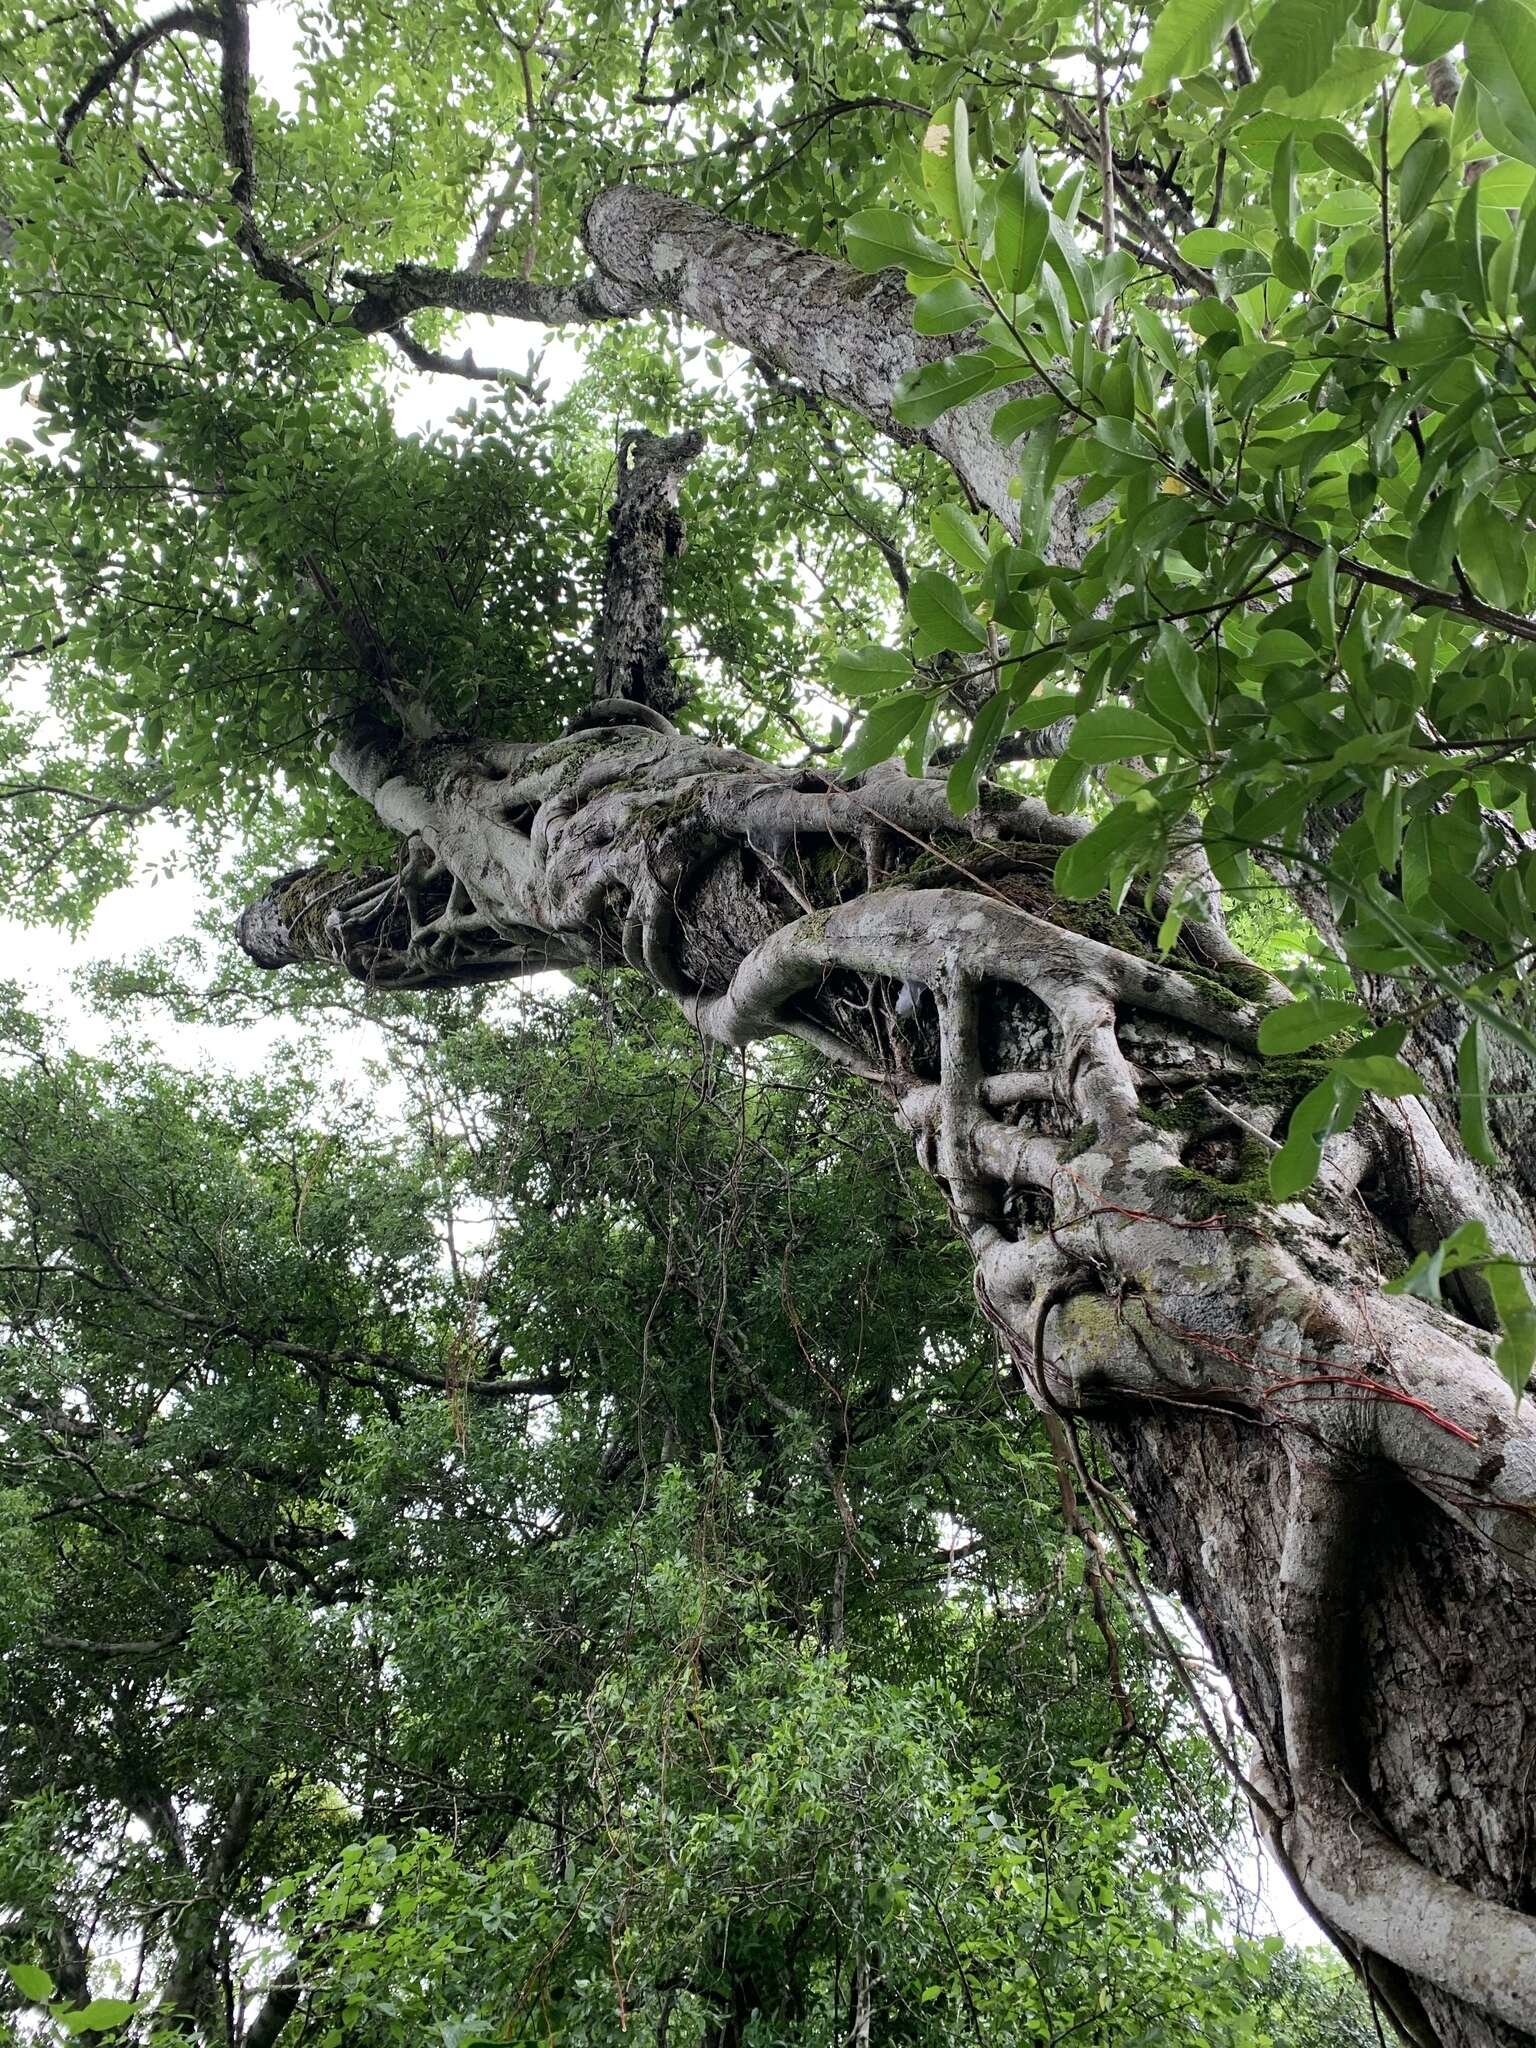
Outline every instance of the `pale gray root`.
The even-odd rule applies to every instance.
[[[1349,1733],[1352,1722],[1350,1692],[1362,1493],[1359,1476],[1346,1473],[1304,1445],[1291,1445],[1291,1493],[1276,1611],[1276,1651],[1293,1809],[1281,1822],[1281,1837],[1298,1883],[1327,1924],[1359,1947],[1498,2019],[1526,2028],[1536,2016],[1536,1921],[1447,1881],[1406,1853],[1385,1831],[1352,1779]]]
[[[926,1152],[962,1216],[987,1217],[1037,1179],[1055,1214],[1050,1237],[1120,1296],[1110,1319],[1079,1301],[1065,1320],[1084,1324],[1055,1372],[1060,1405],[1089,1412],[1123,1398],[1213,1402],[1269,1422],[1289,1419],[1342,1448],[1382,1459],[1482,1537],[1523,1577],[1536,1573],[1536,1419],[1516,1407],[1480,1333],[1417,1302],[1379,1296],[1377,1277],[1350,1255],[1348,1218],[1295,1203],[1273,1213],[1283,1237],[1223,1223],[1219,1181],[1205,1197],[1219,1213],[1188,1215],[1180,1143],[1143,1118],[1144,1080],[1120,1041],[1136,1029],[1248,1056],[1258,1012],[1172,963],[1127,952],[976,888],[888,886],[786,920],[782,910],[718,986],[716,965],[691,962],[702,886],[746,850],[768,842],[782,857],[809,833],[834,837],[862,792],[806,793],[747,757],[689,738],[623,730],[532,749],[500,776],[469,750],[428,791],[409,774],[410,749],[393,758],[365,738],[337,752],[338,768],[415,847],[404,878],[378,881],[329,919],[328,958],[360,933],[364,976],[381,981],[380,921],[406,912],[410,986],[451,981],[454,947],[469,947],[470,974],[518,972],[505,963],[634,965],[675,996],[704,1034],[735,1047],[789,1031],[864,1073],[880,1071],[877,1047],[854,1042],[820,997],[832,975],[928,991],[937,1011],[942,1059],[937,1091],[907,1084],[906,1117],[932,1127]],[[987,1083],[976,1030],[981,988],[1021,991],[1049,1021],[1053,1088],[1093,1138],[1067,1165],[1047,1134],[984,1111]],[[928,825],[943,792],[927,782],[885,777],[870,792],[883,817]],[[991,1296],[1005,1309],[1021,1302],[1017,1232],[977,1249]],[[977,815],[1006,850],[1015,830],[1071,836],[1027,800],[1005,804],[1000,794]],[[473,877],[455,911],[439,900],[444,876]],[[1365,1169],[1354,1160],[1335,1186],[1343,1195]],[[1242,1092],[1241,1056],[1226,1089]]]

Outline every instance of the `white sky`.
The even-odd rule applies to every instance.
[[[50,927],[25,926],[0,917],[0,972],[29,990],[36,1005],[53,1013],[63,1039],[84,1052],[104,1051],[117,1029],[89,1010],[72,988],[72,976],[93,965],[152,952],[195,930],[207,904],[198,882],[177,866],[175,825],[159,822],[142,833],[139,875],[104,901],[79,940]],[[150,1032],[165,1058],[183,1066],[205,1065],[236,1073],[255,1073],[270,1063],[275,1047],[296,1037],[296,1026],[278,1018],[256,1027],[192,1027],[148,1015],[139,1030]],[[556,396],[571,388],[581,368],[580,352],[569,342],[522,323],[470,318],[457,328],[451,348],[473,348],[477,361],[521,366],[529,349],[544,346],[543,372]],[[291,0],[265,0],[252,13],[253,70],[261,89],[287,109],[297,105]],[[1242,1876],[1260,1900],[1253,1922],[1260,1933],[1270,1926],[1294,1944],[1320,1944],[1317,1927],[1292,1895],[1288,1881],[1264,1850],[1249,1857]],[[463,380],[402,370],[394,384],[394,416],[403,433],[445,424],[466,400]],[[327,1039],[333,1085],[350,1093],[370,1087],[364,1068],[382,1055],[383,1039],[376,1026],[365,1024]],[[19,390],[0,391],[0,438],[27,432],[28,416]],[[386,1116],[393,1105],[378,1100]]]

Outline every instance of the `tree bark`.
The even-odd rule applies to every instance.
[[[388,274],[353,276],[364,293],[351,319],[363,332],[392,331],[411,313],[427,306],[527,319],[554,325],[670,312],[734,345],[821,400],[860,416],[893,440],[928,447],[951,467],[975,502],[1016,535],[1019,509],[1010,489],[1016,468],[1011,444],[995,441],[990,424],[1001,400],[1038,387],[1024,385],[970,400],[921,430],[901,423],[893,408],[900,379],[975,344],[974,333],[924,337],[912,329],[912,303],[899,270],[867,276],[834,258],[809,252],[784,238],[741,225],[696,204],[641,186],[619,185],[600,193],[588,209],[583,233],[594,274],[577,287],[557,287],[408,265]],[[1087,549],[1087,523],[1073,491],[1062,490],[1053,501],[1049,553],[1056,562],[1077,563]]]
[[[1536,1421],[1509,1396],[1479,1324],[1379,1291],[1425,1209],[1465,1193],[1461,1162],[1415,1102],[1386,1105],[1331,1148],[1310,1200],[1271,1207],[1263,1178],[1274,1130],[1313,1077],[1309,1063],[1259,1060],[1253,1032],[1272,991],[1211,927],[1191,924],[1165,961],[1145,919],[1054,898],[1051,865],[1082,827],[993,787],[969,825],[950,816],[940,784],[887,774],[840,786],[671,733],[609,725],[537,749],[413,743],[362,729],[337,752],[336,767],[405,842],[399,874],[287,876],[246,919],[243,935],[265,965],[320,959],[386,985],[428,987],[550,964],[635,967],[673,994],[705,1034],[737,1046],[784,1031],[807,1040],[886,1091],[975,1252],[978,1296],[1010,1350],[1020,1387],[1050,1413],[1085,1428],[1113,1460],[1164,1585],[1180,1594],[1232,1686],[1255,1744],[1247,1781],[1298,1884],[1403,2027],[1450,2048],[1536,2039],[1536,1926],[1530,1864],[1536,1743],[1527,1709],[1536,1639]],[[1419,1180],[1404,1186],[1404,1118]]]

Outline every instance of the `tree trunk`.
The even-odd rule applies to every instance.
[[[976,1254],[978,1296],[1012,1353],[1019,1387],[1056,1419],[1082,1426],[1112,1459],[1164,1584],[1181,1596],[1232,1686],[1252,1736],[1251,1793],[1305,1895],[1413,2038],[1466,2048],[1536,2039],[1536,1901],[1530,1869],[1536,1741],[1526,1704],[1536,1660],[1536,1422],[1510,1398],[1479,1324],[1379,1290],[1433,1215],[1481,1185],[1418,1102],[1384,1105],[1331,1147],[1308,1201],[1271,1206],[1265,1174],[1274,1131],[1316,1072],[1310,1061],[1262,1062],[1253,1031],[1273,989],[1212,927],[1191,923],[1166,961],[1145,918],[1056,899],[1050,869],[1082,826],[994,787],[965,826],[949,814],[941,784],[887,774],[840,786],[671,733],[614,724],[537,748],[412,743],[364,731],[341,747],[334,765],[405,841],[398,873],[287,876],[242,921],[242,940],[263,965],[322,959],[384,986],[430,987],[555,965],[634,966],[675,996],[704,1033],[734,1046],[785,1031],[806,1039],[886,1091]],[[1513,1209],[1506,1193],[1489,1226],[1508,1244]]]

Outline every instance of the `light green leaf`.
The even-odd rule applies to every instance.
[[[947,277],[914,300],[912,320],[916,332],[932,336],[961,332],[987,319],[990,309],[974,288],[959,277]]]
[[[1487,1044],[1478,1021],[1474,1018],[1466,1026],[1458,1049],[1457,1075],[1460,1098],[1460,1129],[1463,1143],[1474,1158],[1491,1167],[1499,1163],[1488,1122],[1489,1060]]]
[[[894,389],[891,409],[903,424],[921,430],[933,424],[940,416],[1006,381],[987,356],[978,353],[949,356],[902,375]]]
[[[1260,69],[1262,84],[1292,98],[1306,91],[1328,72],[1336,47],[1354,12],[1355,0],[1273,0],[1249,35],[1249,48]]]
[[[1136,841],[1149,837],[1156,825],[1156,807],[1148,797],[1138,795],[1121,800],[1086,836],[1066,849],[1058,858],[1054,878],[1056,894],[1070,901],[1089,901],[1106,887],[1110,874]]]
[[[946,787],[947,799],[956,817],[964,817],[974,810],[979,800],[979,782],[989,765],[1008,716],[1009,704],[1006,694],[998,691],[982,708],[976,718],[964,753],[951,770]]]
[[[1022,434],[1046,422],[1059,419],[1062,411],[1061,401],[1050,394],[1005,401],[993,414],[990,431],[994,440],[1005,447]]]
[[[104,1997],[94,1999],[82,2009],[55,2015],[71,2034],[112,2031],[126,2023],[138,2009],[134,2000]]]
[[[1312,86],[1293,95],[1268,94],[1265,103],[1275,110],[1299,118],[1326,118],[1346,113],[1371,96],[1383,80],[1399,66],[1395,53],[1359,45],[1346,45],[1336,50],[1328,68]]]
[[[1469,1265],[1482,1262],[1493,1256],[1485,1224],[1475,1220],[1464,1224],[1428,1252],[1420,1253],[1406,1271],[1387,1284],[1384,1291],[1390,1294],[1411,1295],[1435,1304],[1440,1303],[1441,1280]]]
[[[925,132],[921,155],[922,184],[950,230],[961,242],[969,239],[974,229],[976,196],[970,153],[968,110],[964,99],[956,99],[947,114],[932,121]]]
[[[990,561],[990,551],[974,520],[967,512],[952,503],[945,503],[936,508],[930,518],[930,530],[936,542],[962,570],[977,576],[985,571]]]
[[[1289,1200],[1311,1186],[1321,1166],[1324,1142],[1334,1131],[1349,1128],[1362,1098],[1359,1090],[1338,1076],[1329,1076],[1308,1092],[1292,1111],[1284,1144],[1271,1160],[1269,1174],[1271,1193],[1277,1201]]]
[[[955,268],[952,256],[920,231],[908,217],[888,209],[868,209],[853,215],[845,225],[845,241],[849,260],[860,270],[870,274],[889,268],[903,269],[918,277],[947,277]]]
[[[1166,0],[1154,20],[1142,62],[1140,93],[1146,98],[1165,93],[1174,78],[1202,71],[1214,49],[1236,20],[1241,7],[1233,0]]]
[[[1421,66],[1448,52],[1461,42],[1467,26],[1465,13],[1458,9],[1440,8],[1428,4],[1428,0],[1412,0],[1405,10],[1401,48],[1404,61],[1411,66]]]
[[[1364,1053],[1357,1056],[1344,1055],[1337,1064],[1337,1071],[1352,1084],[1362,1089],[1393,1099],[1422,1093],[1422,1084],[1418,1076],[1401,1061],[1391,1055],[1379,1053]]]
[[[912,663],[906,655],[879,645],[868,645],[854,649],[839,650],[828,663],[828,678],[835,688],[847,695],[883,694],[904,687],[912,678]]]
[[[855,738],[844,750],[841,764],[844,774],[856,774],[887,759],[898,750],[916,725],[927,701],[924,692],[914,691],[874,707],[869,713]]]
[[[1420,135],[1407,151],[1398,170],[1399,196],[1399,214],[1404,225],[1411,223],[1428,205],[1447,177],[1451,160],[1449,144],[1445,136],[1437,131],[1430,130]]]
[[[1377,168],[1355,142],[1341,131],[1324,131],[1310,137],[1311,147],[1327,167],[1367,185],[1375,186],[1378,181]]]
[[[1464,44],[1466,68],[1478,87],[1479,111],[1490,140],[1527,163],[1536,164],[1536,10],[1524,0],[1481,0],[1467,20]]]
[[[1258,1042],[1260,1051],[1272,1055],[1303,1052],[1340,1032],[1366,1028],[1370,1022],[1369,1014],[1358,1004],[1348,1000],[1313,997],[1282,1005],[1266,1014],[1259,1025]]]
[[[1018,294],[1030,290],[1036,279],[1050,229],[1051,211],[1040,186],[1032,150],[1026,149],[996,187],[997,216],[993,250],[1004,290]]]
[[[1445,587],[1450,577],[1452,560],[1456,550],[1460,494],[1454,487],[1444,491],[1425,509],[1408,541],[1407,561],[1410,572],[1422,582],[1435,587]]]
[[[56,1996],[56,1987],[52,1976],[42,1967],[25,1963],[7,1964],[7,1973],[24,1999],[34,2003],[46,2004]]]

